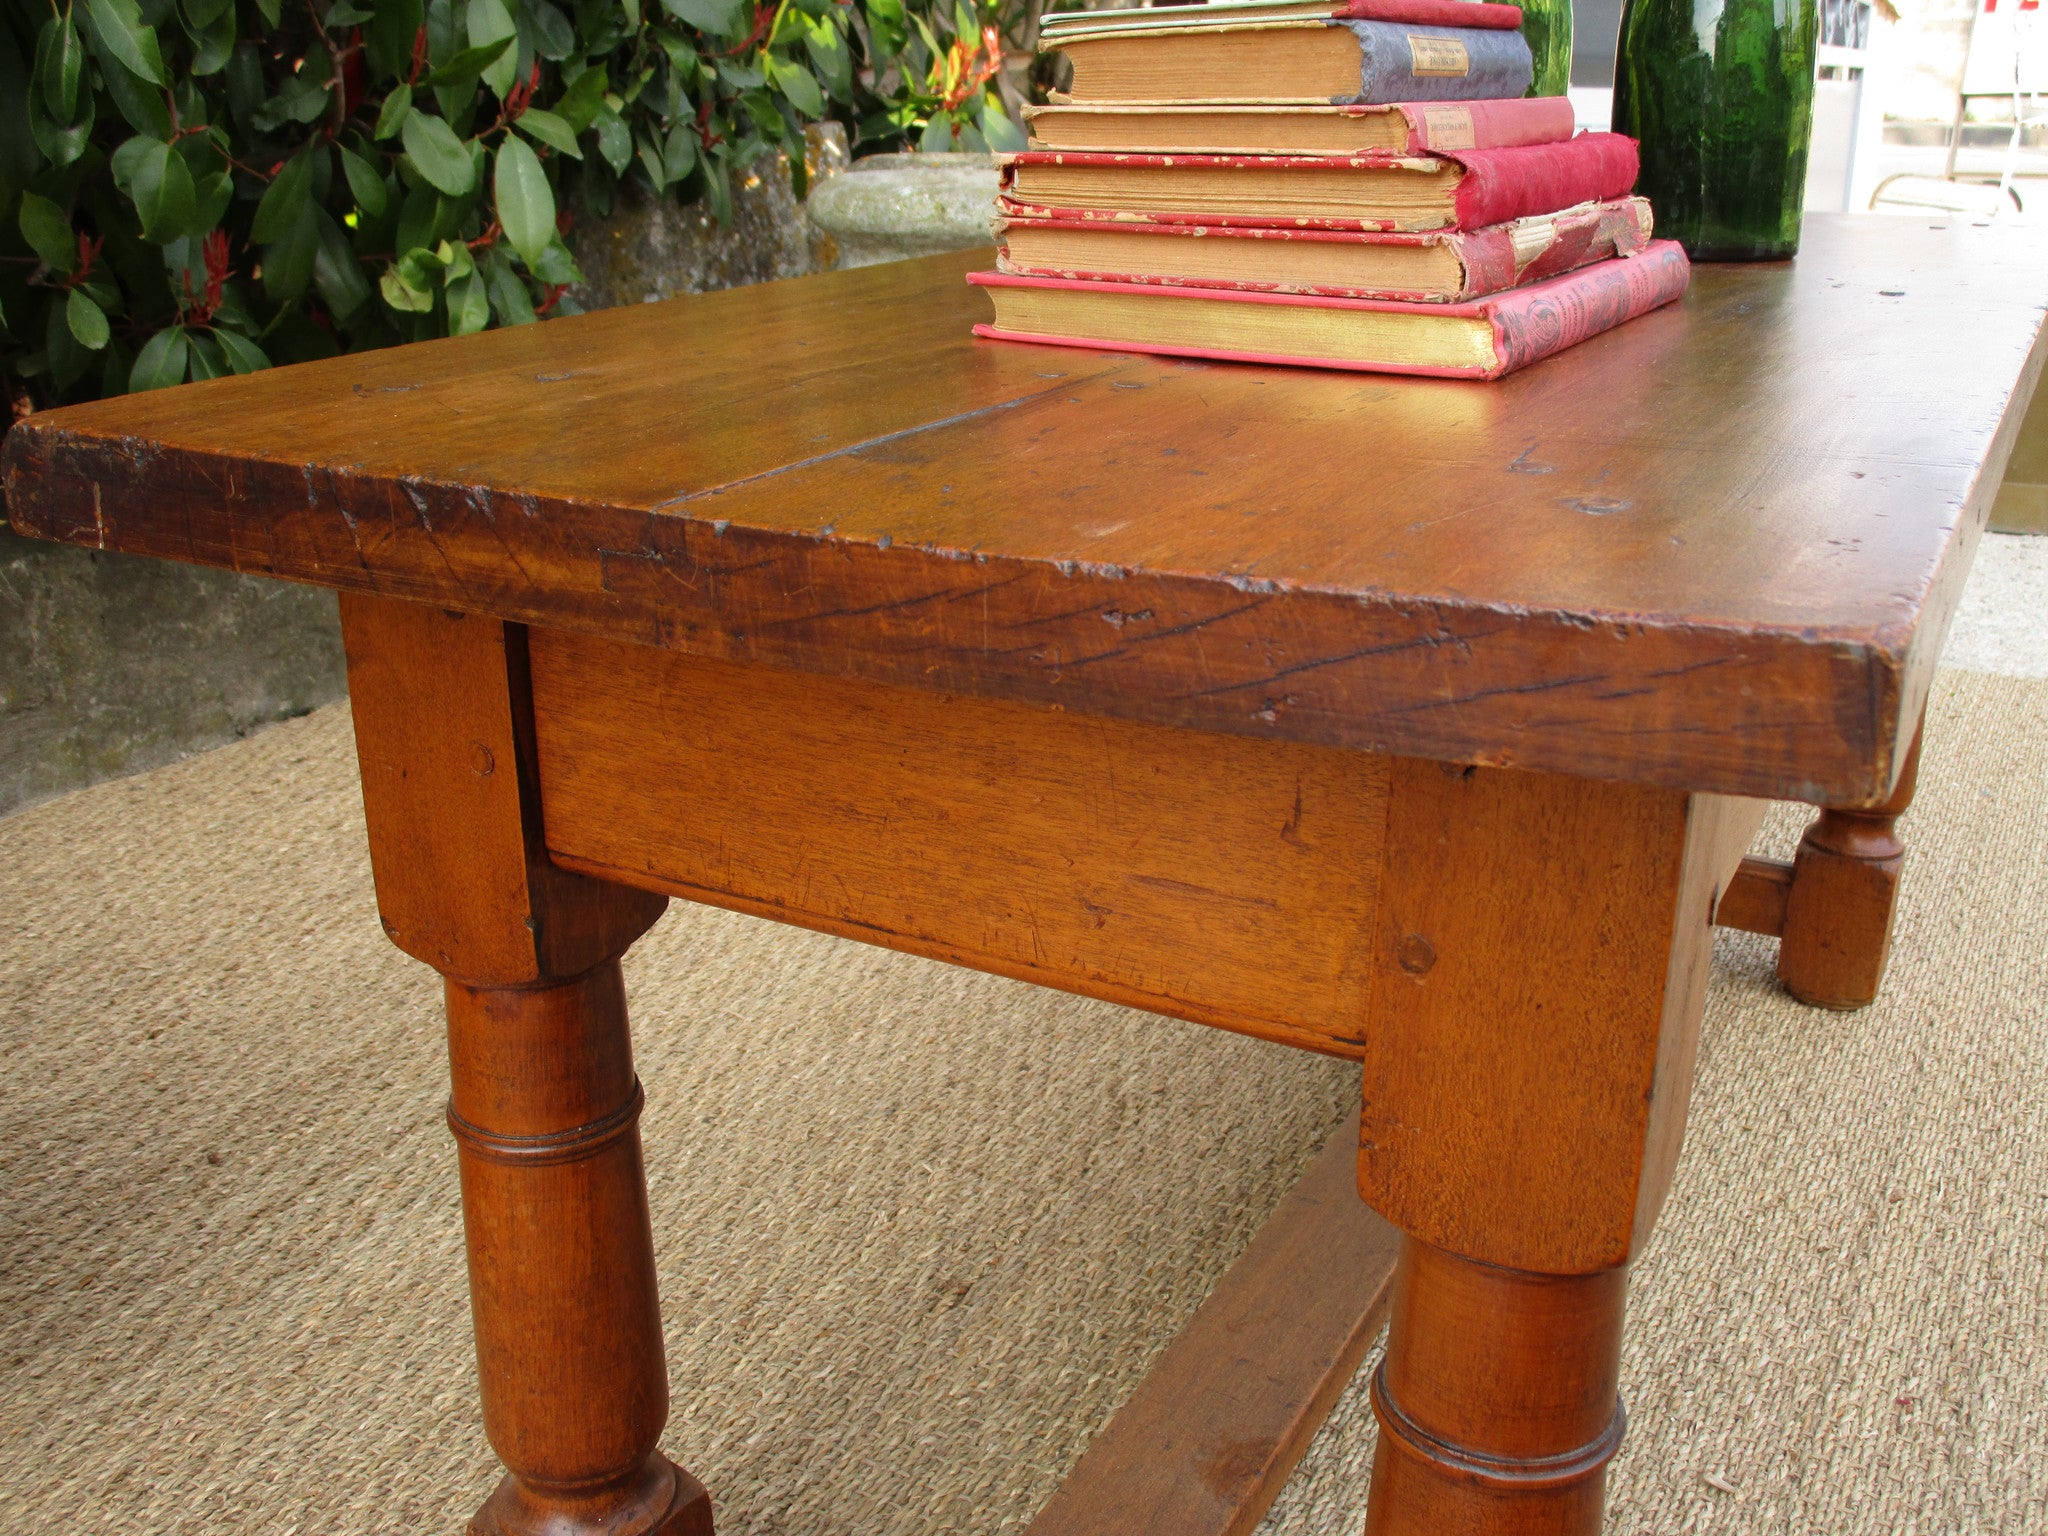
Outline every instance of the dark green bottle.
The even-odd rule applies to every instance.
[[[1570,84],[1573,49],[1573,19],[1572,0],[1524,0],[1521,31],[1531,50],[1534,68],[1531,86],[1526,94],[1533,97],[1566,95]]]
[[[1617,52],[1612,127],[1639,140],[1642,170],[1636,190],[1651,199],[1657,235],[1681,240],[1691,257],[1708,261],[1787,259],[1797,251],[1811,126],[1818,19],[1818,0],[1625,0]]]

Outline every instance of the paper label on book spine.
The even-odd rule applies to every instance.
[[[1427,106],[1423,112],[1426,148],[1439,151],[1469,150],[1476,147],[1476,136],[1472,113],[1467,106]]]
[[[1457,39],[1425,36],[1411,33],[1407,37],[1411,60],[1411,73],[1416,77],[1464,77],[1470,73],[1469,56],[1465,44]]]

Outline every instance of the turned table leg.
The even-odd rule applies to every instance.
[[[712,1536],[707,1492],[655,1448],[668,1412],[666,1369],[638,1124],[643,1093],[633,1068],[619,956],[660,915],[666,899],[572,874],[549,863],[542,836],[523,628],[386,600],[343,595],[341,609],[379,915],[392,942],[444,974],[452,1087],[447,1117],[459,1154],[472,1305],[485,1432],[509,1472],[471,1523],[472,1536]]]
[[[1616,1387],[1627,1274],[1658,1216],[1682,1138],[1709,958],[1714,893],[1740,860],[1762,813],[1754,803],[1518,772],[1396,761],[1392,771],[1372,1013],[1366,1024],[1358,1181],[1364,1200],[1404,1233],[1384,1362],[1372,1386],[1380,1428],[1366,1523],[1368,1536],[1598,1536],[1607,1464],[1621,1443],[1624,1419]]]
[[[1913,800],[1924,724],[1916,734],[1891,796],[1875,807],[1822,809],[1806,830],[1792,863],[1745,857],[1714,914],[1716,923],[1781,939],[1776,972],[1789,993],[1805,1003],[1840,1010],[1858,1009],[1874,1001],[1887,964],[1905,849],[1894,827]]]
[[[1621,1444],[1624,1418],[1617,1388],[1626,1270],[1571,1276],[1539,1275],[1465,1259],[1409,1238],[1400,1258],[1386,1353],[1371,1388],[1380,1434],[1374,1462],[1367,1536],[1441,1536],[1453,1532],[1515,1533],[1519,1536],[1595,1536],[1601,1525],[1606,1466]]]
[[[669,1409],[660,1316],[638,1127],[643,1092],[633,1071],[620,969],[614,959],[565,984],[527,989],[476,989],[450,979],[447,994],[453,1089],[447,1118],[459,1148],[472,1306],[486,1434],[509,1472],[471,1526],[477,1536],[552,1536],[585,1531],[613,1536],[710,1536],[709,1495],[654,1448]]]
[[[1805,832],[1794,859],[1777,968],[1781,983],[1800,1001],[1835,1009],[1859,1009],[1875,999],[1888,959],[1905,848],[1895,833],[1895,822],[1910,807],[1916,784],[1922,733],[1917,732],[1894,791],[1882,806],[1865,809],[1823,809]]]

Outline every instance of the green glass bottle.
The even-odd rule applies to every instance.
[[[1678,239],[1695,259],[1710,260],[1789,259],[1798,248],[1813,104],[1818,0],[1625,0],[1617,52],[1612,127],[1639,140],[1642,168],[1636,189],[1652,202],[1657,235]]]
[[[1573,48],[1573,19],[1572,0],[1524,0],[1521,31],[1531,50],[1534,68],[1528,96],[1561,96],[1567,93],[1570,83]]]

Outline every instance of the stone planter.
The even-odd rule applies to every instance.
[[[820,236],[824,265],[846,268],[987,245],[991,242],[990,219],[998,182],[994,159],[987,154],[914,152],[879,155],[855,161],[848,171],[815,187],[805,207]]]

